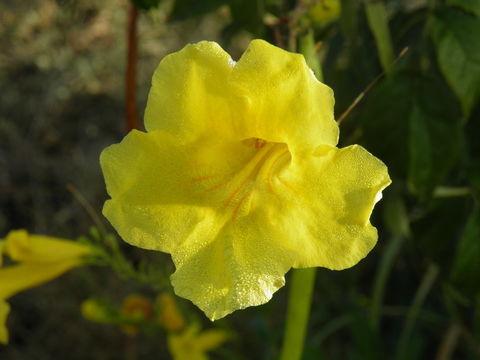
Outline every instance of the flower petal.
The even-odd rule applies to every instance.
[[[171,278],[176,294],[190,300],[198,306],[212,321],[223,317],[236,310],[265,303],[269,301],[275,291],[285,284],[284,275],[289,269],[295,260],[295,251],[276,241],[281,235],[268,221],[263,208],[258,208],[245,216],[241,216],[234,220],[224,215],[210,216],[201,221],[194,237],[173,252],[172,256],[177,269]]]
[[[177,141],[188,141],[206,134],[213,137],[218,133],[225,137],[232,132],[230,108],[227,99],[228,93],[227,78],[232,71],[231,58],[217,43],[204,41],[194,44],[189,44],[180,51],[167,56],[161,61],[154,74],[145,112],[145,126],[148,131],[162,130],[177,136]]]
[[[232,173],[249,159],[255,150],[237,142],[232,142],[222,139],[202,139],[187,145],[179,143],[176,136],[160,131],[146,133],[132,130],[120,144],[112,145],[102,152],[100,160],[106,183],[108,192],[112,199],[105,203],[103,213],[119,233],[123,239],[133,245],[149,249],[172,252],[175,247],[179,246],[195,232],[204,218],[208,217],[213,208],[220,210],[231,186],[227,184]]]
[[[311,267],[320,266],[335,270],[345,269],[354,265],[368,254],[377,241],[377,230],[370,224],[369,219],[378,195],[391,182],[384,164],[360,146],[355,145],[340,149],[328,146],[322,146],[316,149],[314,154],[300,159],[274,176],[271,181],[273,191],[276,195],[265,193],[265,198],[260,201],[270,204],[277,220],[277,227],[283,231],[284,237],[278,241],[289,242],[299,252],[294,267]]]
[[[217,348],[223,344],[228,338],[228,333],[222,330],[216,329],[209,329],[211,330],[206,330],[202,332],[198,335],[198,339],[199,347],[205,351],[211,350]]]
[[[5,253],[9,255],[12,260],[23,262],[55,262],[73,259],[77,259],[87,254],[91,251],[88,247],[72,241],[39,235],[31,235],[25,230],[11,230],[6,238],[5,249]]]
[[[333,109],[334,101],[332,89],[317,80],[311,70],[307,66],[303,55],[291,53],[269,44],[262,40],[253,40],[247,49],[233,69],[230,79],[236,98],[232,106],[238,110],[234,112],[243,118],[234,120],[238,132],[245,138],[260,138],[272,142],[287,143],[293,153],[322,144],[336,145],[338,141],[339,129],[333,117]]]
[[[9,336],[7,327],[6,326],[7,317],[8,317],[10,310],[10,306],[7,302],[0,298],[0,344],[7,344]]]
[[[23,263],[23,264],[6,267],[0,269],[0,299],[6,299],[23,290],[39,285],[59,276],[72,268],[81,264],[79,260],[68,260],[68,261],[49,263]]]
[[[275,291],[284,284],[284,275],[295,259],[294,252],[276,243],[276,237],[281,236],[268,223],[261,207],[249,205],[255,192],[255,181],[251,178],[268,156],[270,144],[258,149],[239,142],[230,143],[222,139],[218,144],[198,142],[186,145],[177,143],[175,136],[162,132],[143,133],[133,130],[120,144],[109,147],[101,154],[101,163],[111,199],[105,204],[104,213],[125,241],[137,246],[171,253],[177,270],[172,279],[176,293],[195,302],[212,319],[222,317],[238,309],[267,302]]]

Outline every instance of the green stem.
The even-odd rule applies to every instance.
[[[470,188],[466,187],[453,187],[439,186],[434,189],[433,196],[435,198],[447,197],[451,197],[466,196],[471,194],[472,192]]]
[[[380,315],[382,311],[382,307],[386,284],[394,261],[401,247],[404,238],[400,236],[395,236],[388,242],[387,247],[383,255],[374,283],[370,316],[370,322],[373,329],[377,330],[380,322]]]
[[[319,81],[323,82],[323,75],[320,60],[317,52],[313,29],[309,29],[306,34],[302,35],[299,39],[299,51],[303,54],[308,65],[313,71],[316,77]]]
[[[280,360],[300,360],[302,356],[304,343],[309,316],[315,280],[316,268],[307,268],[303,269],[293,269],[290,281],[290,285],[288,305],[283,345]]]
[[[365,3],[365,9],[369,26],[373,34],[376,43],[381,65],[386,74],[389,74],[393,68],[394,57],[393,54],[393,50],[390,33],[388,25],[388,18],[386,9],[384,3],[381,1],[370,1]]]
[[[438,265],[431,263],[422,279],[422,280],[413,300],[407,315],[397,347],[396,359],[401,360],[406,359],[406,352],[408,348],[408,343],[416,321],[424,301],[427,295],[431,289],[435,281],[439,271]]]

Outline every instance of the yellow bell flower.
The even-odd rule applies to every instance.
[[[80,261],[81,257],[88,254],[90,250],[89,248],[76,242],[40,235],[29,234],[27,231],[23,230],[14,230],[10,231],[5,240],[5,247],[4,252],[13,260],[19,262],[43,263],[62,262],[70,260]]]
[[[91,249],[80,244],[60,239],[37,235],[30,235],[26,230],[12,230],[7,236],[5,240],[4,251],[11,259],[20,263],[8,267],[0,268],[0,299],[6,299],[23,290],[30,288],[48,281],[59,276],[70,269],[82,263],[82,256],[87,255]]]
[[[333,90],[317,80],[301,55],[290,53],[260,40],[254,40],[237,63],[217,44],[211,41],[192,44],[164,58],[154,74],[145,115],[146,133],[133,130],[118,144],[112,145],[102,152],[100,160],[110,198],[102,211],[126,242],[140,247],[170,253],[177,269],[171,278],[176,294],[192,301],[213,321],[236,310],[265,303],[285,283],[284,276],[288,269],[319,266],[337,270],[351,267],[367,255],[377,241],[377,232],[368,219],[381,192],[390,182],[386,165],[358,145],[337,149],[339,130],[333,114]]]
[[[167,342],[169,350],[174,360],[207,360],[208,358],[206,354],[207,351],[212,350],[218,347],[227,340],[228,336],[224,331],[218,330],[207,330],[200,333],[200,329],[197,325],[193,325],[184,330],[181,334],[172,333],[168,335]]]
[[[30,235],[26,230],[14,230],[8,234],[3,245],[3,253],[9,256],[11,259],[20,263],[5,267],[0,267],[0,342],[6,342],[8,335],[5,325],[6,317],[9,311],[9,305],[4,301],[19,292],[46,282],[59,276],[74,267],[81,265],[83,256],[88,254],[90,251],[88,247],[73,242],[60,239],[37,235]]]
[[[0,300],[0,344],[7,344],[8,342],[8,330],[6,326],[6,322],[8,315],[10,311],[10,307],[8,303],[1,299]]]

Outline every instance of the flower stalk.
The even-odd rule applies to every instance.
[[[309,316],[316,275],[316,268],[307,268],[303,269],[292,269],[291,284],[289,295],[284,340],[280,360],[300,360],[302,356]]]

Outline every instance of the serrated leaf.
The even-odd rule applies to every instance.
[[[477,275],[480,274],[480,212],[477,208],[470,216],[462,236],[457,247],[457,251],[451,273],[452,280],[457,284],[475,293],[480,291],[480,283]]]
[[[433,29],[433,36],[436,46],[439,66],[445,78],[455,92],[461,103],[465,115],[468,116],[479,99],[480,93],[480,21],[472,16],[454,8],[450,8],[440,12],[437,14]]]
[[[447,0],[447,5],[456,6],[461,8],[466,11],[470,12],[474,14],[478,17],[480,17],[480,0]]]

